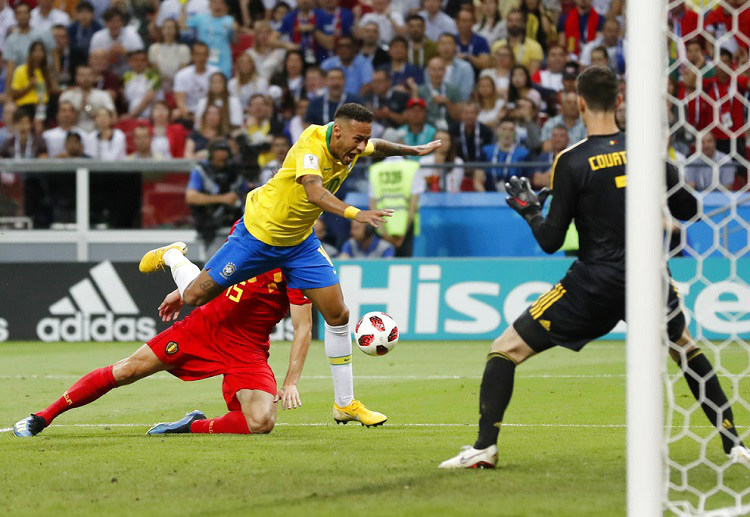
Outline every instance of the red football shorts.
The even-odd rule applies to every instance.
[[[169,373],[185,381],[198,380],[224,374],[222,390],[229,411],[242,409],[235,395],[240,389],[261,390],[275,396],[277,392],[275,376],[268,362],[268,344],[258,345],[228,341],[215,325],[206,324],[202,318],[191,315],[185,319],[176,323],[146,343],[156,355],[160,361],[171,366]]]

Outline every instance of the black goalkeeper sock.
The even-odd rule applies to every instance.
[[[513,391],[515,364],[511,359],[501,352],[489,354],[482,380],[480,392],[480,413],[478,438],[473,448],[483,449],[496,444],[500,426],[506,409],[510,401]]]
[[[731,407],[708,358],[699,349],[688,354],[687,365],[690,371],[684,371],[684,376],[692,393],[701,406],[710,423],[719,429],[724,451],[728,454],[735,445],[742,444],[735,429],[733,415]],[[705,379],[704,397],[701,396],[701,379]]]

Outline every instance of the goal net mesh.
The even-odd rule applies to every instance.
[[[666,100],[669,130],[667,160],[679,169],[682,184],[698,198],[698,215],[689,221],[674,220],[664,208],[665,252],[692,338],[712,363],[731,406],[740,436],[745,442],[750,442],[750,238],[750,195],[746,179],[748,167],[746,141],[750,103],[747,82],[750,71],[748,48],[750,44],[750,2],[746,0],[668,0],[667,40],[669,56]],[[731,464],[724,453],[718,429],[709,422],[687,386],[682,368],[667,358],[665,381],[666,422],[665,437],[665,508],[668,515],[704,515],[729,516],[750,514],[750,469],[742,465]],[[674,351],[678,348],[668,339],[665,324],[664,339]],[[704,399],[705,379],[701,379],[701,403]],[[630,56],[630,66],[637,66],[637,58]]]

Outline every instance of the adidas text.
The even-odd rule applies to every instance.
[[[92,318],[79,313],[69,318],[56,318],[52,317],[44,318],[37,324],[36,330],[39,339],[46,342],[59,341],[147,341],[156,335],[156,327],[154,318],[144,317],[139,318],[127,317],[120,317],[115,319],[113,314],[109,313],[102,316]]]

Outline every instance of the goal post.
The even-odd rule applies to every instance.
[[[629,0],[627,4],[627,50],[628,62],[626,91],[627,143],[626,232],[626,311],[628,324],[626,341],[627,487],[627,516],[632,517],[657,517],[663,515],[664,481],[665,476],[663,423],[664,419],[663,393],[664,351],[662,347],[662,330],[665,317],[662,286],[663,250],[662,210],[665,180],[666,124],[664,93],[666,89],[666,2],[662,0]]]

